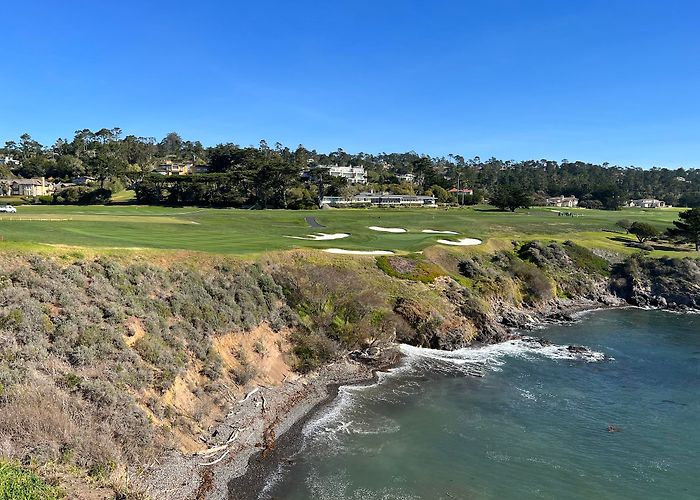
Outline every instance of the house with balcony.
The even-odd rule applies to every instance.
[[[321,168],[326,168],[331,176],[344,178],[351,184],[367,184],[367,175],[364,166],[341,166],[337,165],[323,166]]]
[[[0,196],[5,196],[22,197],[29,196],[34,197],[50,195],[54,192],[54,188],[53,184],[47,182],[44,177],[39,178],[25,179],[0,179]]]

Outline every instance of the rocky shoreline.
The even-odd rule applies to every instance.
[[[152,464],[143,474],[140,481],[146,493],[158,498],[183,499],[215,499],[250,500],[258,498],[272,476],[278,471],[280,464],[288,460],[301,449],[303,442],[303,429],[307,422],[335,399],[342,386],[374,383],[377,379],[377,371],[385,371],[399,365],[401,358],[397,344],[383,348],[371,347],[362,351],[353,351],[342,359],[312,374],[287,381],[277,387],[259,387],[251,391],[244,399],[236,403],[225,420],[211,435],[226,437],[221,445],[211,444],[216,453],[186,456],[174,451],[161,462]],[[523,333],[550,324],[563,324],[578,321],[583,314],[599,310],[632,307],[640,307],[611,295],[594,299],[579,299],[551,304],[551,310],[511,310],[499,319],[499,324],[509,332],[503,340],[520,338]],[[663,310],[686,312],[697,309],[683,308],[654,307]],[[579,346],[569,346],[571,352],[578,353]],[[545,344],[546,340],[535,338],[534,342]],[[475,342],[474,347],[488,343]]]
[[[326,396],[320,399],[314,397],[304,403],[305,412],[300,412],[298,407],[288,419],[285,428],[280,427],[274,448],[269,450],[263,449],[248,455],[247,467],[240,474],[241,468],[235,469],[239,474],[228,476],[228,485],[227,496],[219,496],[222,492],[220,487],[212,488],[209,492],[212,496],[194,498],[227,498],[233,500],[252,500],[257,499],[275,473],[279,470],[280,464],[291,459],[301,449],[303,442],[303,428],[318,412],[333,402],[342,386],[367,384],[376,382],[378,371],[385,371],[397,366],[400,362],[397,346],[390,346],[384,349],[374,347],[361,351],[354,351],[348,354],[347,358],[339,362],[340,366],[349,364],[355,367],[358,371],[351,370],[345,380],[321,374],[318,379],[318,383],[325,383]],[[509,323],[507,327],[511,333],[507,338],[517,338],[521,336],[515,330],[528,330],[548,324],[573,322],[577,320],[574,314],[601,309],[606,309],[623,306],[622,304],[607,304],[597,301],[578,300],[566,305],[561,304],[554,313],[547,315],[539,314],[527,317],[531,319],[518,323]],[[222,473],[226,474],[228,470],[216,470],[217,474]],[[334,375],[340,375],[346,370],[339,370]],[[569,346],[575,350],[579,346]]]
[[[381,360],[380,350],[373,352],[354,352],[347,356],[367,368],[367,376],[363,379],[355,378],[327,384],[327,396],[315,403],[308,412],[298,417],[278,439],[274,450],[266,455],[264,450],[256,453],[249,459],[248,466],[244,474],[229,479],[228,486],[228,500],[252,500],[257,499],[273,476],[279,469],[281,463],[288,461],[301,449],[304,437],[302,432],[305,424],[336,398],[342,386],[367,384],[376,381],[376,372],[397,366],[400,360],[394,357],[388,363],[386,359]],[[636,307],[624,301],[611,299],[610,301],[588,300],[576,300],[566,304],[562,303],[555,311],[549,314],[539,314],[528,316],[531,320],[507,326],[511,331],[510,339],[523,337],[518,331],[529,330],[551,324],[563,324],[579,321],[582,315],[594,311]],[[591,357],[590,348],[574,345],[566,346],[567,351],[584,359]],[[527,341],[542,347],[550,344],[545,339],[528,337]],[[668,310],[658,306],[656,309]],[[686,313],[691,310],[683,308]],[[675,309],[667,309],[673,313]]]
[[[140,489],[152,498],[185,499],[239,499],[257,498],[269,474],[275,471],[280,460],[299,449],[302,439],[301,430],[310,417],[335,398],[341,386],[374,382],[377,370],[386,370],[399,363],[400,355],[398,349],[388,348],[379,350],[369,359],[358,360],[357,356],[348,356],[311,374],[294,378],[274,387],[259,386],[250,390],[244,398],[233,403],[224,421],[212,432],[207,451],[187,455],[175,450],[145,468],[137,479]]]
[[[328,384],[326,388],[327,394],[325,398],[317,402],[309,411],[298,418],[278,439],[274,448],[267,454],[264,449],[256,453],[250,458],[245,473],[237,477],[232,478],[228,483],[228,499],[233,500],[253,500],[257,499],[275,473],[279,470],[280,464],[290,461],[294,455],[301,450],[304,438],[303,431],[305,424],[335,400],[342,386],[371,384],[377,381],[376,370],[372,369],[366,378],[358,380],[350,380],[340,383],[336,382]],[[388,365],[385,369],[391,369]]]

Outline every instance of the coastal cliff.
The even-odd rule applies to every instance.
[[[188,256],[166,260],[71,256],[5,255],[0,263],[1,300],[0,305],[0,457],[23,462],[77,498],[88,498],[95,492],[139,498],[170,490],[172,498],[216,498],[227,494],[227,480],[242,473],[254,451],[272,454],[279,436],[327,396],[326,385],[368,379],[373,370],[397,363],[396,343],[449,350],[506,340],[521,330],[546,322],[571,320],[571,312],[593,308],[626,305],[684,310],[700,308],[700,264],[694,259],[652,259],[639,254],[612,262],[572,242],[531,241],[467,252],[433,247],[422,254],[369,258],[342,257],[301,250],[267,254],[255,261]]]

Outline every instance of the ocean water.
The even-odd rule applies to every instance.
[[[335,403],[307,423],[304,448],[269,481],[262,498],[316,499],[700,499],[700,315],[684,315],[634,309],[591,312],[572,325],[548,327],[534,333],[553,342],[553,346],[536,350],[519,341],[447,354],[406,347],[407,362],[372,386],[344,388]],[[600,354],[583,360],[561,347],[571,344],[584,345]],[[619,432],[607,431],[613,425]]]

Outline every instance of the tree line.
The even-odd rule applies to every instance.
[[[72,139],[59,139],[49,146],[42,145],[27,134],[6,142],[0,150],[0,156],[17,160],[0,164],[0,177],[44,177],[57,181],[68,181],[85,175],[95,179],[95,189],[117,191],[126,186],[135,188],[139,202],[158,204],[275,208],[308,208],[316,205],[323,195],[351,195],[361,190],[387,191],[396,194],[432,194],[442,203],[475,204],[486,198],[505,210],[544,202],[546,196],[573,195],[579,198],[581,207],[615,209],[633,198],[657,198],[671,205],[694,207],[700,206],[700,169],[641,168],[563,160],[532,160],[520,161],[473,158],[469,159],[457,154],[435,157],[414,152],[369,154],[363,152],[352,154],[340,149],[326,153],[310,150],[301,145],[293,149],[278,143],[271,146],[264,140],[255,146],[241,146],[232,142],[207,148],[199,141],[188,141],[173,131],[161,139],[124,134],[120,128],[104,128],[97,131],[86,129],[76,131]],[[363,186],[348,185],[343,178],[330,177],[322,165],[362,165],[367,169],[368,184]],[[155,167],[165,162],[206,165],[209,173],[167,177],[154,173]],[[104,199],[105,190],[98,197],[82,191],[59,199]],[[474,195],[449,193],[449,189],[458,187],[474,189]],[[410,173],[416,177],[413,183],[400,182],[398,176]]]

